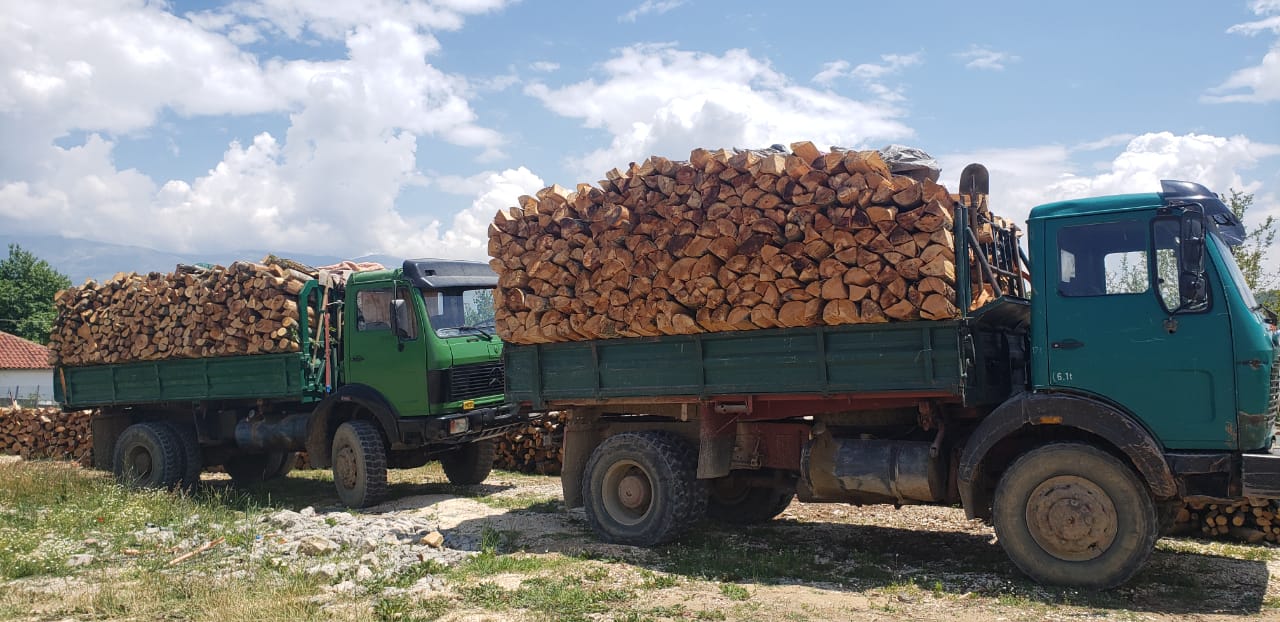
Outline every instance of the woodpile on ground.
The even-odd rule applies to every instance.
[[[501,469],[529,473],[555,475],[560,473],[563,457],[564,425],[567,413],[553,411],[514,431],[497,438],[495,467]]]
[[[268,264],[236,262],[227,267],[178,266],[174,273],[121,273],[101,284],[89,281],[82,286],[61,291],[54,297],[58,312],[49,343],[52,363],[71,366],[296,351],[300,349],[298,295],[311,276],[289,266],[287,261]]]
[[[1197,500],[1186,503],[1179,511],[1175,520],[1174,533],[1193,535],[1197,533],[1207,537],[1224,537],[1256,544],[1264,542],[1274,543],[1280,541],[1280,507],[1275,500],[1253,498],[1233,501],[1224,500],[1218,503]]]
[[[958,317],[958,305],[976,305],[991,298],[991,286],[974,287],[974,300],[958,301],[955,289],[957,270],[976,269],[975,257],[955,258],[953,195],[933,181],[893,173],[877,151],[820,150],[808,142],[793,143],[790,150],[694,150],[686,162],[654,156],[623,171],[612,169],[598,185],[578,184],[573,191],[555,184],[497,213],[489,231],[490,264],[500,277],[495,299],[498,332],[504,340],[521,344],[918,319],[940,320]],[[982,201],[975,219],[981,243],[990,242],[992,218]]]
[[[88,464],[91,457],[91,432],[89,422],[92,411],[78,411],[66,413],[57,407],[47,408],[0,407],[0,454],[17,455],[27,459],[52,459],[77,461],[84,465]]]

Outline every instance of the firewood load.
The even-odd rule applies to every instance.
[[[809,142],[793,143],[791,151],[693,151],[687,163],[654,156],[623,171],[612,169],[598,185],[580,184],[573,190],[554,185],[520,199],[520,205],[499,211],[489,229],[490,264],[500,277],[495,299],[497,331],[504,341],[523,344],[920,319],[941,320],[959,317],[958,304],[980,305],[991,299],[993,288],[975,285],[973,300],[957,302],[953,198],[946,188],[932,181],[894,174],[877,151],[818,150]],[[992,218],[983,201],[976,216],[979,237],[989,237]],[[983,283],[973,256],[961,259],[960,269],[972,269],[974,284]]]
[[[54,297],[58,313],[50,339],[51,363],[73,366],[266,353],[295,352],[300,349],[298,295],[312,276],[276,262],[270,265],[236,261],[227,267],[215,266],[207,268],[181,265],[172,273],[120,273],[102,284],[89,281],[82,286],[61,291]]]
[[[89,462],[92,449],[90,421],[91,411],[64,412],[58,408],[44,408],[0,407],[0,454],[17,455],[27,459],[52,459],[75,460],[86,466]]]
[[[1280,541],[1280,508],[1275,500],[1253,498],[1233,501],[1225,500],[1217,504],[1204,501],[1191,501],[1184,504],[1175,517],[1173,535],[1192,535],[1199,534],[1206,537],[1239,540],[1254,544],[1265,542],[1274,543]]]
[[[564,425],[567,413],[563,412],[550,412],[522,427],[497,438],[495,468],[538,474],[555,475],[560,473],[563,457]]]

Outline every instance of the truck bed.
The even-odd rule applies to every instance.
[[[969,319],[950,321],[926,321],[747,331],[531,345],[506,345],[505,356],[508,400],[526,403],[536,410],[572,405],[585,405],[652,398],[656,401],[686,398],[691,401],[725,396],[779,394],[814,394],[825,396],[860,394],[926,396],[969,406],[1002,401],[1009,393],[1015,369],[1009,369],[1009,349],[1023,347],[1018,332]]]
[[[300,353],[284,353],[192,359],[177,359],[108,365],[56,368],[54,381],[56,399],[68,408],[86,408],[112,405],[226,399],[293,399],[307,401],[320,398],[323,388],[313,374],[307,373],[306,356]]]

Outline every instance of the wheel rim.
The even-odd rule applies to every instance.
[[[1118,529],[1118,519],[1114,503],[1106,491],[1090,480],[1077,476],[1057,476],[1044,481],[1032,493],[1027,501],[1026,520],[1030,534],[1043,550],[1056,558],[1067,561],[1087,561],[1098,557],[1107,551],[1115,540]]]
[[[634,525],[643,521],[652,509],[653,501],[653,479],[643,466],[633,460],[623,460],[613,464],[605,473],[602,490],[603,504],[610,517],[623,525]]]
[[[145,481],[149,479],[152,473],[153,467],[153,460],[150,452],[144,446],[135,446],[128,451],[125,462],[126,476],[129,480],[134,482]]]
[[[334,455],[334,467],[335,481],[340,488],[348,490],[355,488],[358,478],[357,457],[353,448],[348,445],[342,445]]]

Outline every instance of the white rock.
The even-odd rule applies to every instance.
[[[70,556],[65,563],[69,567],[77,567],[91,565],[95,560],[95,556],[88,554],[79,554]]]
[[[337,550],[340,548],[338,544],[322,536],[310,536],[301,540],[298,544],[297,552],[301,554],[313,556],[323,555]]]

